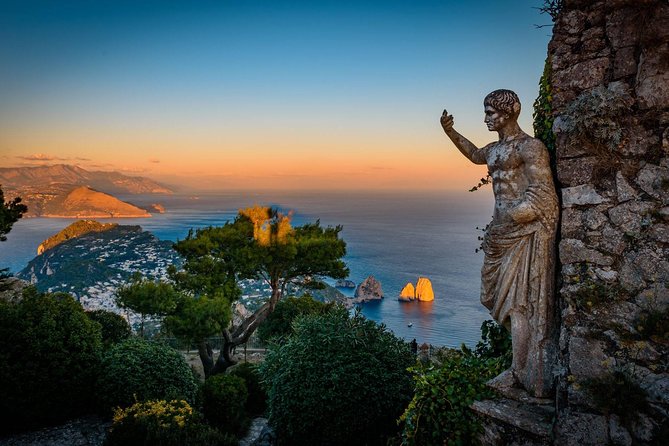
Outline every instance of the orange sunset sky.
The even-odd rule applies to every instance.
[[[2,2],[0,12],[0,167],[61,163],[76,164],[88,170],[115,170],[196,189],[468,189],[485,175],[485,167],[470,165],[446,138],[438,124],[443,107],[455,115],[457,129],[479,146],[496,138],[483,125],[482,99],[493,88],[515,89],[523,103],[520,126],[532,135],[531,111],[545,57],[549,31],[533,25],[551,23],[535,9],[542,2],[528,0],[503,2],[487,0],[468,5],[453,1],[263,2],[229,1],[197,3],[133,2]]]

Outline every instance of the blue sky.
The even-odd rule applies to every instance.
[[[221,1],[187,2],[165,1],[0,1],[0,165],[78,160],[82,167],[121,170],[206,187],[237,187],[249,182],[270,187],[377,188],[398,187],[404,166],[416,163],[430,166],[416,188],[459,188],[479,173],[462,160],[440,131],[437,120],[444,106],[456,116],[456,127],[478,145],[495,138],[482,125],[482,98],[494,88],[515,89],[523,102],[521,126],[531,134],[531,106],[543,66],[550,28],[536,29],[534,25],[551,23],[549,16],[539,14],[540,0],[496,1]],[[356,169],[341,170],[342,163],[356,165]]]

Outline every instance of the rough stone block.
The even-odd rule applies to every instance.
[[[616,173],[616,185],[618,202],[620,203],[631,200],[635,199],[639,196],[636,191],[629,183],[623,174],[620,171]]]
[[[615,49],[634,46],[639,42],[639,29],[638,25],[639,10],[635,8],[619,8],[607,16],[606,21],[606,33],[612,47]]]
[[[636,182],[643,191],[655,198],[662,201],[665,204],[669,204],[669,168],[659,166],[651,164],[646,164],[640,171],[637,177]]]
[[[600,245],[604,251],[617,255],[622,254],[627,247],[627,243],[624,236],[623,232],[615,228],[611,224],[606,224],[602,230],[602,240]]]
[[[662,243],[669,244],[669,225],[665,224],[654,224],[649,230],[649,236],[654,240]]]
[[[636,82],[636,91],[640,109],[661,108],[665,108],[669,107],[669,87],[669,57],[669,43],[665,43],[657,47],[645,49],[641,54],[640,59]]]
[[[628,201],[608,210],[609,217],[612,223],[624,231],[631,233],[639,233],[645,218],[648,219],[648,214],[653,208],[653,204],[648,202],[636,201]]]
[[[599,446],[607,444],[609,440],[608,431],[608,423],[605,416],[574,412],[564,412],[558,418],[556,428],[556,436],[555,443],[560,445]]]
[[[627,47],[625,48],[620,48],[615,52],[613,66],[613,79],[616,80],[637,74],[637,63],[635,55],[635,47]]]
[[[606,73],[611,62],[607,56],[598,58],[577,63],[570,67],[554,74],[554,82],[555,88],[569,90],[574,90],[578,93],[604,83]]]
[[[569,34],[576,35],[581,33],[584,31],[586,24],[587,16],[584,12],[577,10],[569,10],[564,14],[560,17],[561,25],[565,31]]]
[[[558,171],[558,179],[564,186],[574,186],[586,184],[591,182],[594,169],[599,161],[597,157],[584,157],[582,158],[574,158],[561,161],[559,170]]]
[[[569,373],[575,377],[577,381],[581,381],[601,376],[608,372],[613,362],[604,352],[605,345],[602,341],[572,335],[570,340],[569,351],[570,349],[569,362]]]
[[[611,266],[614,262],[612,257],[603,254],[593,249],[589,249],[581,240],[573,239],[564,239],[560,241],[559,250],[560,261],[564,264],[584,262],[587,262],[602,266]]]
[[[595,209],[590,208],[584,211],[582,215],[582,222],[588,230],[597,230],[601,228],[608,220],[606,216],[601,212]]]
[[[596,192],[593,186],[589,184],[575,186],[562,189],[562,195],[563,207],[570,207],[576,205],[594,205],[603,203],[605,200],[601,195]]]
[[[646,282],[669,283],[669,262],[665,254],[662,250],[653,250],[648,248],[644,248],[638,251],[627,253],[623,258],[622,265],[620,269],[620,282],[622,286],[631,291],[637,291],[645,287]]]
[[[577,238],[581,239],[585,236],[582,224],[582,211],[574,208],[565,208],[562,212],[561,227],[560,229],[562,238]]]
[[[612,414],[609,420],[609,425],[610,439],[612,444],[616,446],[632,446],[632,437],[627,429],[623,427],[618,416]]]

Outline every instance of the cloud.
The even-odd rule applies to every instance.
[[[39,163],[58,161],[90,161],[90,158],[76,157],[69,157],[65,158],[47,154],[41,153],[37,153],[29,155],[21,156],[16,155],[16,158],[26,161],[31,162],[41,162]]]
[[[154,158],[152,158],[148,160],[150,163],[154,163],[157,164],[161,162],[160,159]]]

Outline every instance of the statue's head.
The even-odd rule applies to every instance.
[[[510,119],[517,120],[520,113],[521,107],[520,101],[516,93],[510,90],[504,89],[498,89],[488,94],[484,100],[484,106],[489,106],[500,112],[506,113]]]

